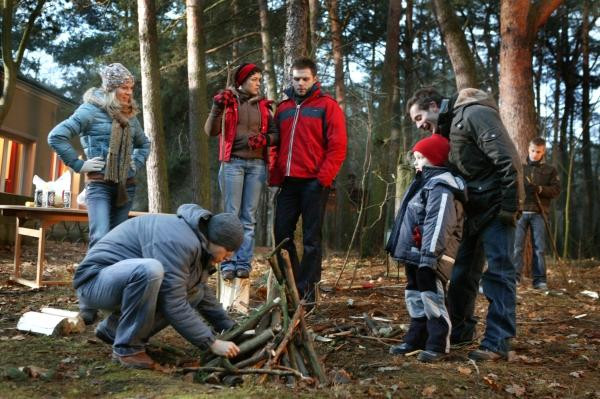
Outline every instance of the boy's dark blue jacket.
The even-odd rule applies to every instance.
[[[405,193],[385,250],[396,260],[410,265],[433,268],[442,279],[448,280],[462,236],[464,215],[463,206],[467,198],[466,184],[462,178],[454,175],[445,167],[424,167],[422,172],[418,172],[415,178]]]

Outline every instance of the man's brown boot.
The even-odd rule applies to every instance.
[[[128,368],[143,369],[154,369],[156,366],[156,362],[145,352],[142,352],[131,355],[127,355],[121,356],[113,353],[112,358],[114,362]]]

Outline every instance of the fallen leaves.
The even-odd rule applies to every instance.
[[[473,372],[472,371],[469,367],[459,366],[457,368],[458,372],[464,375],[469,375]]]
[[[526,389],[522,386],[515,384],[510,384],[512,385],[508,385],[505,389],[505,391],[517,397],[522,397],[525,393]]]
[[[577,370],[579,371],[574,371],[568,374],[572,377],[577,378],[582,378],[584,374],[584,371],[582,370]]]
[[[434,393],[437,391],[437,387],[436,385],[432,385],[424,388],[421,393],[422,395],[423,396],[429,398],[433,397]]]

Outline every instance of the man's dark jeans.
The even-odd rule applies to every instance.
[[[518,223],[515,238],[514,261],[518,280],[520,280],[523,267],[523,252],[527,230],[531,225],[533,252],[532,267],[533,285],[535,286],[542,283],[546,283],[546,268],[544,256],[545,252],[545,240],[546,238],[544,220],[540,213],[532,212],[524,212]]]
[[[516,294],[515,287],[516,275],[512,256],[514,241],[515,228],[504,224],[496,217],[477,233],[464,237],[460,246],[452,274],[448,296],[449,310],[452,323],[451,341],[456,343],[475,339],[475,328],[477,320],[474,316],[475,303],[480,279],[481,279],[484,294],[489,301],[484,338],[479,345],[483,348],[506,355],[510,349],[509,340],[516,335]],[[487,257],[488,267],[485,273],[481,273]]]
[[[297,287],[301,297],[306,297],[308,301],[314,300],[314,286],[321,278],[322,246],[322,227],[329,190],[321,185],[317,179],[301,179],[287,177],[284,182],[281,190],[276,199],[276,210],[274,226],[275,239],[277,244],[289,236],[290,240],[283,248],[289,252]],[[299,261],[297,250],[293,240],[295,228],[300,216],[302,216],[303,250],[302,260]],[[278,261],[283,266],[283,260],[279,256]]]

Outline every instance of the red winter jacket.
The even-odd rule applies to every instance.
[[[238,108],[239,104],[235,96],[231,90],[225,90],[225,106],[224,111],[225,125],[224,129],[225,133],[224,135],[219,127],[219,161],[224,162],[228,162],[230,159],[231,153],[237,130],[238,120]],[[264,99],[258,101],[259,110],[261,115],[260,133],[266,134],[268,130],[268,124],[270,112],[270,107],[273,101]],[[266,147],[263,152],[265,161],[269,161],[267,154]]]
[[[319,83],[315,83],[308,98],[297,105],[293,97],[293,88],[285,92],[289,98],[280,103],[274,118],[279,130],[279,145],[274,162],[270,166],[270,185],[280,185],[286,177],[311,178],[317,178],[324,187],[331,186],[346,156],[347,137],[344,114],[335,100],[327,94],[321,92]]]

